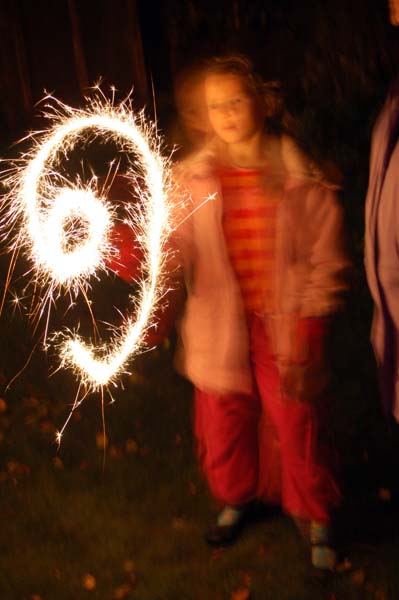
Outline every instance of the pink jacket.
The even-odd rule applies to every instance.
[[[199,389],[222,393],[236,392],[251,393],[252,377],[249,356],[249,344],[246,320],[238,283],[229,260],[222,227],[222,199],[219,181],[214,172],[212,153],[203,152],[178,168],[179,184],[190,192],[190,199],[186,207],[192,214],[178,231],[184,266],[187,295],[186,307],[180,323],[180,342],[177,354],[177,368]],[[304,357],[293,356],[296,327],[300,318],[330,315],[336,311],[341,302],[341,294],[346,287],[345,274],[349,264],[343,248],[343,226],[342,213],[334,191],[301,173],[281,169],[278,174],[265,177],[265,187],[277,191],[280,197],[277,215],[277,235],[275,259],[275,313],[263,315],[277,360],[283,362]]]
[[[392,413],[399,422],[399,283],[398,238],[399,216],[398,203],[399,189],[398,185],[399,153],[398,137],[399,129],[399,84],[397,80],[393,85],[374,129],[371,152],[369,182],[366,204],[365,265],[369,287],[374,301],[374,311],[371,337],[378,366],[382,401],[387,412]]]

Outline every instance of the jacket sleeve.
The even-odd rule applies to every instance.
[[[300,317],[317,317],[326,316],[334,313],[342,306],[344,294],[349,286],[349,277],[351,266],[346,247],[346,238],[344,227],[343,211],[334,192],[322,185],[315,184],[309,187],[306,198],[305,223],[299,238],[301,246],[307,249],[303,258],[310,263],[309,274],[302,293]]]
[[[343,305],[345,293],[348,289],[351,266],[346,249],[343,213],[334,191],[318,183],[304,181],[289,191],[292,212],[291,223],[292,238],[294,240],[290,268],[296,275],[292,279],[303,281],[300,286],[295,286],[297,311],[283,313],[271,324],[272,338],[278,363],[305,363],[316,358],[310,351],[312,333],[317,324],[327,323],[330,316],[337,312]],[[286,294],[292,293],[286,288]],[[323,328],[324,333],[329,328]]]

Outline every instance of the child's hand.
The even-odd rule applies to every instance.
[[[329,371],[324,349],[326,332],[329,326],[330,320],[327,316],[317,318],[301,318],[296,321],[292,338],[291,350],[287,359],[279,359],[280,384],[283,397],[302,402],[313,402],[326,388],[329,382]]]

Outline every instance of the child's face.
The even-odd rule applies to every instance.
[[[390,21],[392,25],[397,26],[399,25],[399,0],[389,0]]]
[[[222,140],[228,144],[242,143],[248,140],[262,128],[262,121],[259,106],[254,97],[250,95],[240,77],[232,74],[212,74],[205,77],[205,95],[210,123],[215,132]]]

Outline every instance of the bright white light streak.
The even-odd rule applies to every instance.
[[[102,253],[111,221],[111,216],[106,206],[96,198],[91,190],[77,190],[65,188],[61,190],[50,207],[46,221],[41,225],[36,238],[34,248],[37,253],[37,259],[43,268],[48,270],[49,274],[53,276],[56,282],[68,285],[75,278],[84,274],[88,277],[101,263]],[[65,225],[69,219],[80,218],[87,224],[87,234],[85,242],[80,244],[78,239],[72,251],[65,251]]]
[[[39,141],[35,138],[35,149],[23,159],[23,165],[12,174],[8,182],[13,188],[9,195],[11,208],[6,219],[6,226],[22,217],[22,226],[16,236],[14,247],[24,246],[33,264],[35,282],[48,287],[47,300],[52,301],[57,290],[63,288],[76,293],[89,289],[89,279],[102,269],[106,269],[106,260],[113,251],[109,239],[114,212],[104,199],[97,197],[91,185],[84,187],[67,185],[57,169],[63,156],[72,150],[77,142],[99,137],[115,143],[128,158],[133,154],[136,162],[131,164],[129,175],[136,193],[140,196],[141,213],[137,216],[132,205],[126,204],[126,210],[131,218],[130,226],[139,233],[144,252],[143,269],[146,276],[140,283],[141,295],[136,304],[136,318],[126,320],[107,348],[90,346],[73,333],[62,334],[63,341],[60,347],[61,365],[75,369],[86,388],[95,390],[112,382],[125,370],[129,357],[139,349],[157,302],[163,293],[163,272],[165,240],[170,229],[168,200],[169,182],[167,163],[160,153],[158,140],[154,133],[154,128],[146,123],[141,113],[137,118],[128,102],[116,106],[97,97],[84,109],[73,109],[58,102],[52,113],[53,125]],[[144,179],[144,190],[138,189],[135,174],[138,168]]]

